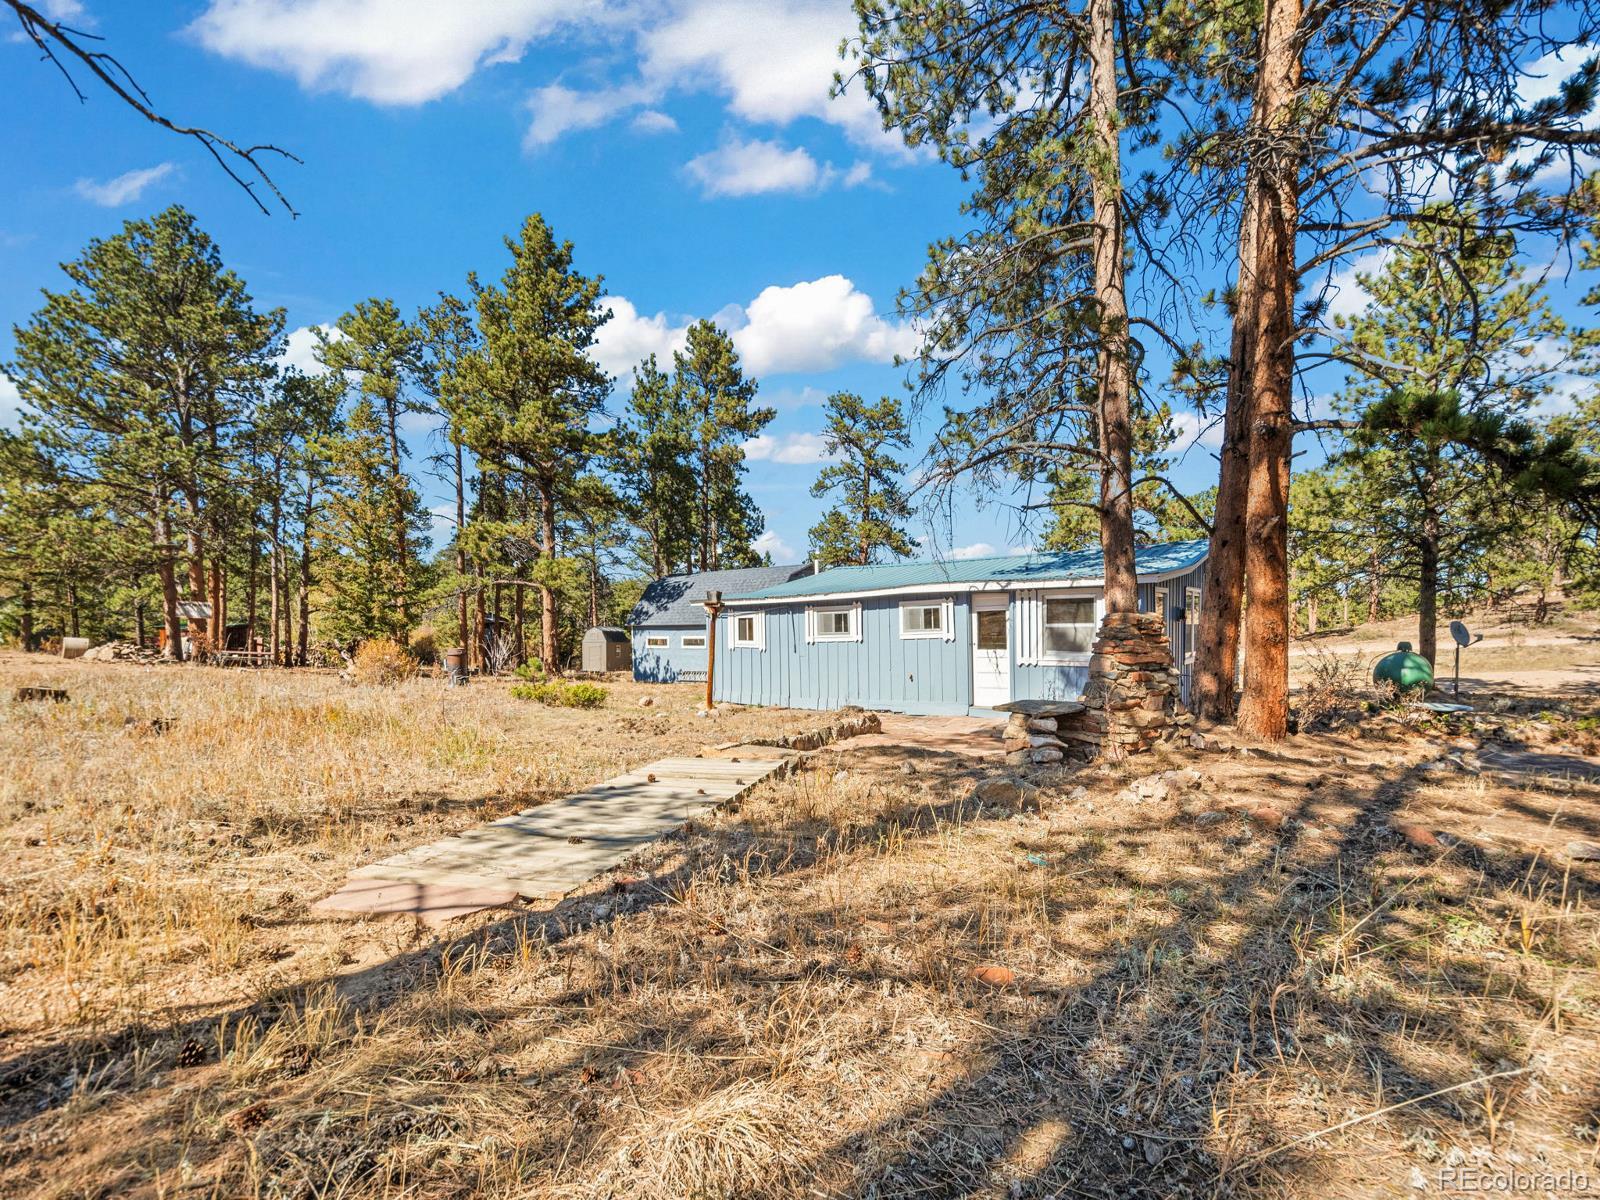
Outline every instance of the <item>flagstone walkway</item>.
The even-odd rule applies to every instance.
[[[691,818],[740,797],[760,781],[786,768],[788,758],[741,759],[665,758],[568,796],[354,870],[352,878],[399,884],[432,885],[513,893],[535,898],[559,898]]]

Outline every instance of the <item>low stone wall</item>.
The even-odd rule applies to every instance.
[[[749,742],[734,744],[756,744],[803,751],[815,750],[838,741],[864,734],[881,732],[881,721],[876,713],[865,712],[822,728],[775,738],[755,739]]]
[[[1071,759],[1086,760],[1099,756],[1116,759],[1144,751],[1157,743],[1188,738],[1193,719],[1180,701],[1181,677],[1172,660],[1162,613],[1116,613],[1105,618],[1091,652],[1088,681],[1081,702],[1018,701],[1001,707],[1011,712],[1004,739],[1009,762],[1048,765]]]

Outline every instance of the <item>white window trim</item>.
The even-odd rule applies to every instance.
[[[688,649],[706,649],[706,634],[682,634],[680,638],[680,647]]]
[[[670,638],[666,635],[651,635],[647,634],[644,640],[644,644],[647,649],[664,649],[670,647]]]
[[[765,611],[731,614],[728,637],[730,649],[751,649],[764,651],[766,647],[765,634]],[[739,622],[744,619],[750,619],[753,624],[753,637],[748,640],[739,640],[738,635]]]
[[[1086,665],[1092,656],[1092,651],[1053,653],[1045,650],[1044,635],[1045,601],[1060,599],[1091,599],[1094,605],[1094,629],[1097,633],[1104,619],[1104,591],[1091,588],[1067,589],[1035,590],[1022,593],[1020,605],[1020,626],[1018,641],[1018,664],[1023,665],[1066,666]]]
[[[953,600],[949,598],[902,601],[899,606],[900,636],[902,640],[934,640],[953,641],[955,636],[953,616]],[[940,611],[940,620],[941,628],[936,630],[907,630],[905,623],[905,613],[910,610],[918,610],[937,607]]]
[[[1160,615],[1164,626],[1169,621],[1170,594],[1167,586],[1156,586],[1153,590],[1153,612]]]
[[[808,606],[805,613],[806,627],[806,640],[808,644],[823,642],[862,642],[862,618],[861,605],[857,603],[814,606]],[[822,634],[819,629],[817,617],[824,613],[835,613],[841,611],[848,612],[850,621],[850,632],[845,634],[832,633]]]

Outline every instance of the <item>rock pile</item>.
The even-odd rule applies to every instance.
[[[114,640],[92,648],[84,652],[81,658],[87,661],[111,661],[145,663],[160,662],[160,654],[155,649],[140,646],[130,641]]]
[[[1073,740],[1077,735],[1066,726],[1086,713],[1086,705],[1076,701],[1023,700],[1009,702],[998,707],[1010,714],[1002,739],[1008,762],[1014,765],[1054,765],[1070,758],[1087,759],[1092,754],[1083,742]]]

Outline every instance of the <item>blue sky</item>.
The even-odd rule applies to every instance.
[[[841,387],[871,395],[903,391],[905,372],[891,363],[916,340],[895,312],[895,293],[915,278],[931,241],[960,230],[963,186],[952,171],[885,134],[863,94],[827,98],[839,41],[854,30],[847,0],[214,0],[161,4],[124,0],[50,0],[43,8],[103,36],[166,114],[246,142],[275,142],[304,159],[274,172],[301,215],[263,217],[197,146],[149,127],[93,86],[80,105],[56,72],[18,39],[0,40],[11,112],[25,115],[0,129],[0,356],[9,352],[11,329],[37,307],[39,288],[62,285],[57,265],[128,220],[180,201],[194,211],[262,305],[286,308],[293,355],[308,361],[309,326],[331,321],[362,297],[389,295],[410,310],[462,285],[468,269],[493,278],[505,263],[501,239],[535,210],[575,244],[581,270],[604,275],[615,314],[599,356],[620,381],[613,408],[624,402],[627,366],[650,350],[667,357],[691,319],[710,316],[727,325],[778,418],[751,451],[750,489],[767,517],[769,547],[779,559],[800,555],[822,504],[807,493],[818,467],[822,399]],[[914,531],[948,554],[1001,552],[1030,538],[1008,509],[963,501],[949,520],[918,521]],[[1213,431],[1186,454],[1175,476],[1188,489],[1214,482]],[[1221,261],[1196,268],[1223,286],[1233,264]],[[918,454],[937,424],[934,412],[917,429]],[[16,393],[0,379],[0,420]],[[1200,425],[1184,414],[1186,443]]]

